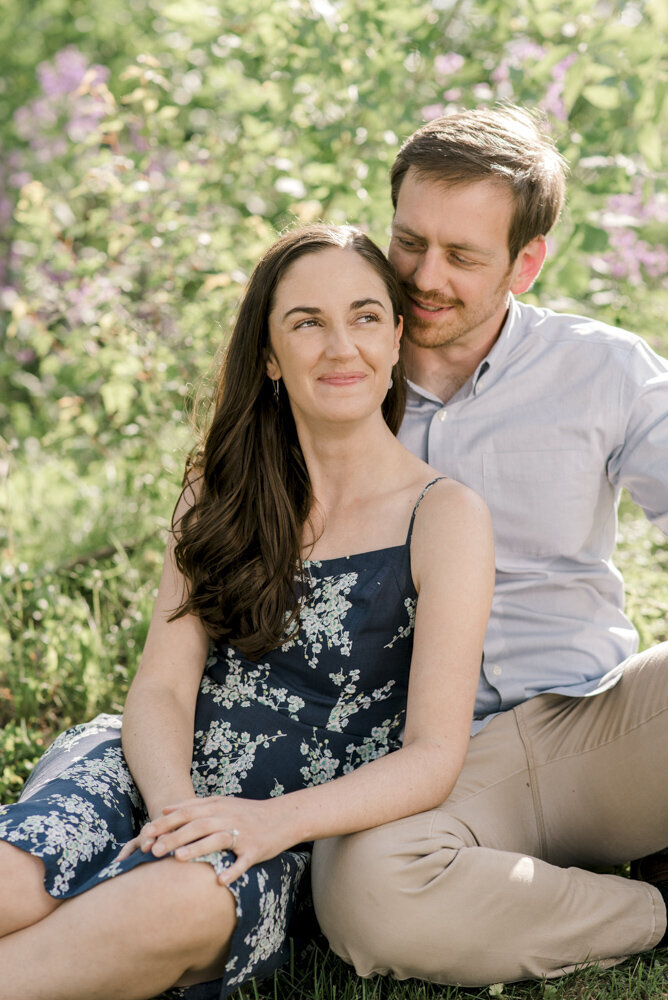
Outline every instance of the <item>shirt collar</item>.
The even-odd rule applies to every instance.
[[[486,388],[493,379],[500,376],[504,367],[504,361],[518,340],[521,328],[521,306],[510,292],[509,295],[509,306],[507,315],[498,338],[489,352],[481,361],[472,375],[452,398],[451,402],[471,395],[475,396],[482,389],[484,376],[484,384]],[[439,397],[407,378],[408,388],[420,396],[433,402],[443,405]]]

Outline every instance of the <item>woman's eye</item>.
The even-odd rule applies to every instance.
[[[377,322],[379,318],[377,314],[373,313],[366,313],[358,317],[358,321],[364,323]]]
[[[308,318],[303,320],[302,320],[295,324],[295,329],[299,329],[313,326],[317,325],[317,320],[313,318]]]

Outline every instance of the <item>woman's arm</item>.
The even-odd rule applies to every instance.
[[[177,800],[195,796],[190,776],[193,742],[195,703],[208,649],[208,638],[199,619],[191,615],[169,622],[170,614],[182,603],[185,581],[174,562],[174,538],[170,536],[154,611],[140,664],[126,701],[122,731],[123,751],[151,817],[159,816],[163,807]],[[176,512],[177,519],[181,516],[186,502],[182,497]]]
[[[468,489],[450,480],[437,484],[424,499],[416,518],[411,550],[412,567],[418,598],[408,697],[405,737],[402,749],[364,765],[353,772],[328,783],[263,801],[213,797],[171,807],[145,831],[158,855],[177,849],[178,858],[186,859],[234,845],[238,860],[221,877],[228,884],[252,865],[300,842],[358,831],[436,806],[449,795],[465,759],[494,580],[493,544],[489,514],[483,501]]]

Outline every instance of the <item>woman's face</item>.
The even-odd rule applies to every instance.
[[[393,366],[398,359],[402,322],[395,326],[391,302],[383,280],[369,263],[352,249],[332,247],[302,256],[289,267],[277,286],[269,319],[270,345],[267,373],[271,379],[281,378],[288,394],[296,423],[347,423],[365,418],[378,411],[387,392]]]

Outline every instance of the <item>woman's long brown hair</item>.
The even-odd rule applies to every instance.
[[[402,291],[391,265],[377,246],[358,229],[320,224],[290,231],[281,237],[264,255],[251,276],[220,371],[213,418],[202,448],[188,464],[183,492],[192,503],[178,520],[173,519],[176,563],[188,582],[188,592],[170,620],[192,613],[199,616],[212,640],[232,642],[244,656],[254,660],[286,641],[299,623],[299,599],[303,569],[301,557],[302,533],[313,503],[311,486],[287,396],[282,386],[277,400],[265,367],[270,348],[269,319],[276,288],[288,268],[300,257],[332,247],[351,248],[382,277],[391,302],[395,325],[403,313]],[[399,363],[392,371],[392,384],[381,409],[390,429],[396,434],[403,416],[406,384]]]

